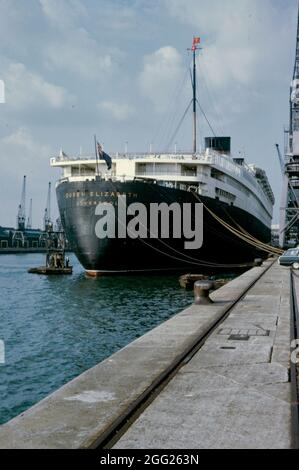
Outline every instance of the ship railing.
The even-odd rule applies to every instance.
[[[223,169],[239,181],[246,180],[242,183],[246,186],[245,181],[250,184],[252,192],[258,194],[260,199],[267,210],[270,214],[272,210],[271,198],[258,182],[255,176],[255,172],[245,163],[241,166],[235,163],[228,157],[224,155],[211,150],[207,151],[213,158],[212,166],[213,164],[220,169]]]
[[[299,179],[296,179],[290,178],[290,183],[291,183],[293,187],[297,189],[299,186]]]
[[[191,159],[195,161],[201,161],[211,163],[213,159],[210,155],[204,154],[199,154],[195,155],[191,153],[177,154],[167,154],[139,153],[133,153],[121,154],[117,153],[115,154],[111,154],[111,159],[138,159],[151,158],[157,160],[164,159],[178,161],[182,161],[186,159]],[[61,162],[84,161],[95,161],[95,156],[71,156],[63,155],[65,156],[50,157],[50,163],[53,164]]]
[[[239,181],[243,178],[245,180],[257,191],[261,199],[265,201],[265,197],[269,195],[263,190],[263,189],[256,179],[255,173],[252,168],[245,163],[241,166],[236,163],[229,157],[209,149],[207,153],[212,159],[211,164],[219,168],[224,170]],[[270,210],[270,201],[267,205]]]
[[[95,171],[84,171],[80,170],[82,171],[72,171],[71,177],[94,177],[95,175]]]
[[[298,173],[299,171],[299,165],[297,164],[288,164],[286,168],[287,170],[287,172],[293,172]]]
[[[159,177],[168,176],[178,176],[189,177],[193,177],[193,178],[198,176],[196,172],[183,172],[178,171],[164,170],[160,172],[159,170],[147,170],[146,172],[142,171],[138,171],[136,172],[136,176],[140,176],[144,177],[149,176],[155,176]]]

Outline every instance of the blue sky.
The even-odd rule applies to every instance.
[[[279,206],[281,185],[279,165],[274,146],[277,141],[283,145],[283,126],[288,124],[288,108],[289,90],[294,60],[297,18],[297,0],[0,0],[0,77],[6,84],[6,104],[0,104],[0,153],[1,157],[0,190],[1,194],[0,225],[14,225],[21,191],[22,175],[28,175],[28,198],[33,197],[33,224],[40,227],[46,199],[47,183],[57,179],[58,173],[49,167],[49,157],[58,154],[61,146],[67,154],[78,154],[81,146],[85,154],[93,153],[93,135],[95,131],[108,153],[124,149],[126,140],[130,151],[147,151],[151,142],[154,150],[166,150],[171,134],[191,97],[190,82],[188,75],[189,57],[186,50],[191,44],[193,35],[201,36],[203,49],[198,60],[199,99],[217,134],[231,135],[235,155],[245,154],[248,161],[259,165],[267,171]],[[177,138],[178,148],[189,150],[191,146],[191,117],[188,116]],[[199,139],[210,133],[202,117],[199,117]]]

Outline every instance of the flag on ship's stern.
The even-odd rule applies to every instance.
[[[105,161],[107,165],[108,170],[110,170],[112,166],[112,160],[110,156],[106,153],[104,151],[100,143],[98,141],[97,145],[99,158]]]

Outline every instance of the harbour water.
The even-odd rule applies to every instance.
[[[26,269],[43,264],[45,256],[38,254],[0,255],[0,340],[5,340],[6,364],[0,364],[0,424],[3,424],[70,380],[153,328],[191,303],[193,294],[180,289],[177,276],[133,277],[104,278],[95,280],[86,278],[83,270],[75,258],[71,255],[71,261],[74,266],[74,276],[56,277],[48,277],[28,274]]]

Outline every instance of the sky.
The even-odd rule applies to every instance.
[[[15,226],[23,175],[27,174],[27,207],[33,198],[33,225],[41,228],[49,180],[55,185],[60,171],[50,168],[49,158],[58,154],[61,148],[70,155],[94,153],[93,134],[97,134],[107,152],[124,151],[126,144],[129,151],[148,151],[151,143],[153,151],[173,150],[176,141],[178,150],[192,150],[191,114],[187,116],[177,135],[173,133],[191,98],[189,69],[191,58],[187,50],[191,46],[193,36],[200,36],[202,49],[198,57],[198,98],[216,134],[231,136],[234,156],[245,155],[247,162],[257,164],[266,170],[277,200],[274,222],[278,221],[281,186],[281,174],[275,146],[278,142],[283,149],[284,129],[289,123],[289,89],[294,65],[298,0],[0,0],[0,79],[5,83],[5,103],[0,104],[0,197],[0,226]],[[203,116],[199,115],[198,145],[203,146],[203,137],[212,134]],[[58,216],[54,189],[52,196],[53,216]]]

